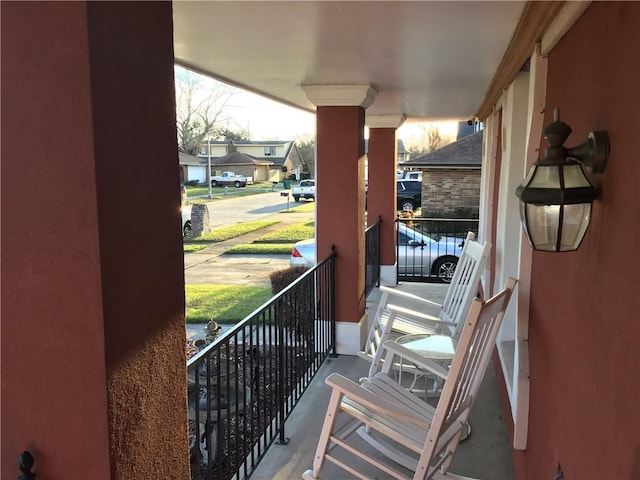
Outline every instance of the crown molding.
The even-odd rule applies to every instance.
[[[353,84],[349,85],[303,85],[302,87],[307,97],[316,107],[325,106],[359,106],[366,109],[372,104],[378,92],[374,87],[369,84]]]
[[[406,119],[406,115],[367,115],[365,123],[367,127],[372,128],[392,128],[397,129],[403,124]]]

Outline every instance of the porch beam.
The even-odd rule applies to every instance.
[[[525,7],[512,39],[486,93],[483,101],[477,111],[476,117],[482,121],[486,118],[505,90],[525,64],[534,50],[536,42],[540,41],[542,37],[567,2],[562,1],[544,2],[529,1]]]

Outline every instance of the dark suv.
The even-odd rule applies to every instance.
[[[418,180],[400,179],[397,182],[397,210],[404,211],[415,210],[421,206],[422,182]]]

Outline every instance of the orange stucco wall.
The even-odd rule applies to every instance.
[[[368,225],[373,225],[381,218],[380,245],[380,265],[395,265],[395,243],[396,188],[396,165],[397,151],[396,128],[370,128],[369,133],[367,221]]]
[[[1,345],[2,403],[2,478],[17,478],[17,456],[26,448],[35,454],[38,479],[140,479],[189,478],[186,412],[183,254],[181,248],[179,175],[174,118],[172,19],[170,2],[2,2],[2,264]]]
[[[528,445],[526,452],[515,452],[515,465],[519,479],[552,479],[560,464],[566,479],[640,479],[640,268],[639,232],[640,200],[638,186],[640,175],[640,4],[635,2],[594,2],[549,55],[546,117],[545,123],[552,121],[552,110],[559,106],[560,118],[574,129],[566,144],[572,147],[582,142],[591,130],[608,130],[612,148],[605,175],[592,177],[602,185],[601,198],[595,202],[591,225],[579,252],[560,254],[533,252],[529,345],[531,389]]]
[[[346,322],[358,322],[364,314],[365,305],[364,288],[364,231],[365,227],[364,206],[364,109],[356,106],[334,107],[324,107],[317,108],[317,141],[316,192],[317,196],[316,213],[317,251],[319,260],[325,258],[330,251],[332,245],[335,245],[339,259],[336,264],[336,320]]]

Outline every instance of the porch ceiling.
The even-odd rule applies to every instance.
[[[173,5],[175,58],[178,64],[286,104],[315,112],[315,107],[306,97],[302,86],[318,84],[336,85],[365,83],[373,85],[379,93],[366,115],[401,115],[418,120],[469,119],[476,113],[515,31],[526,2],[449,1],[445,2],[417,1],[406,2],[392,1],[353,2],[333,1],[256,1],[175,1]]]

